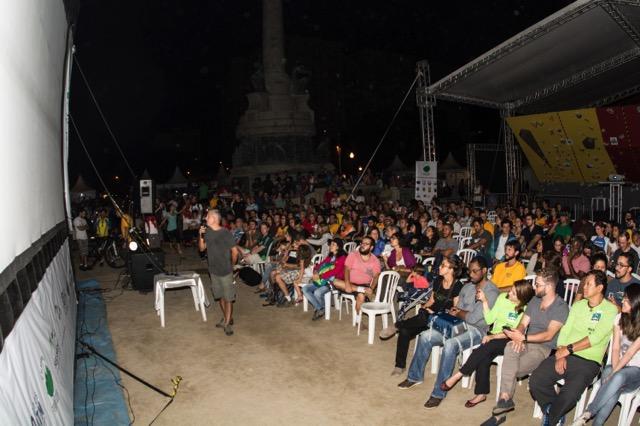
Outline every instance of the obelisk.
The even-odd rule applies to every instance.
[[[248,94],[248,107],[238,124],[236,135],[240,142],[233,155],[232,177],[249,178],[282,171],[297,172],[317,170],[327,163],[328,153],[316,152],[313,141],[315,133],[314,113],[308,106],[308,93],[293,93],[290,76],[285,71],[284,31],[281,0],[263,0],[263,42],[262,63],[264,79],[263,84],[256,78],[253,82],[256,91]]]

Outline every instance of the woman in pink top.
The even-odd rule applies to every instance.
[[[590,271],[591,267],[589,258],[583,254],[584,242],[582,238],[576,237],[571,240],[571,249],[562,259],[563,269],[567,278],[574,278],[579,279],[586,275]]]

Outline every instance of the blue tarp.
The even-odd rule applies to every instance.
[[[76,425],[129,425],[130,421],[121,383],[120,371],[78,344],[76,350],[74,395],[74,412]],[[112,361],[117,363],[110,332],[108,328],[105,303],[98,282],[94,280],[88,280],[77,283],[76,287],[79,291],[77,315],[77,333],[78,339],[92,346],[98,352]]]

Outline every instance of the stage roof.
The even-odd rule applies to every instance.
[[[506,41],[427,88],[431,93],[440,99],[501,109],[509,108],[518,113],[531,113],[572,109],[581,107],[606,105],[640,92],[640,0],[578,0]]]

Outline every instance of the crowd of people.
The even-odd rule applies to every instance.
[[[212,245],[228,259],[230,268],[254,267],[261,275],[257,291],[264,300],[263,306],[292,307],[306,299],[314,307],[312,321],[324,317],[328,291],[353,296],[355,315],[360,315],[362,304],[374,299],[381,271],[397,271],[403,292],[429,295],[413,316],[406,316],[379,333],[383,341],[397,336],[395,361],[392,376],[406,375],[398,389],[408,389],[423,383],[425,366],[434,353],[439,352],[436,381],[424,407],[434,410],[461,378],[475,376],[474,396],[464,404],[469,409],[488,400],[491,364],[500,363],[498,400],[486,425],[501,424],[515,407],[516,381],[528,376],[531,395],[541,408],[546,424],[556,425],[574,407],[585,390],[593,385],[595,396],[575,424],[604,424],[621,394],[640,388],[640,283],[637,279],[640,239],[636,216],[627,211],[622,224],[579,218],[573,222],[561,205],[552,206],[544,200],[527,205],[501,206],[489,211],[460,201],[441,205],[435,199],[430,206],[416,200],[406,203],[386,201],[377,197],[342,198],[329,188],[321,199],[300,198],[298,203],[276,203],[262,187],[252,197],[236,192],[227,196],[198,197],[186,196],[157,202],[156,214],[136,219],[148,234],[169,242],[179,254],[183,246],[198,243],[198,249],[212,271]],[[224,317],[219,324],[231,336],[233,294],[228,294],[227,283],[217,280],[214,297],[220,299]],[[222,245],[209,234],[211,230],[229,232]],[[406,365],[412,339],[417,340],[408,371]],[[462,355],[463,363],[456,372],[457,359]],[[562,378],[564,382],[557,392],[556,383]],[[602,371],[606,353],[610,360]]]

